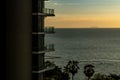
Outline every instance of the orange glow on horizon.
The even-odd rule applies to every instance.
[[[113,15],[103,15],[97,16],[99,15],[91,16],[83,16],[75,15],[77,16],[71,15],[73,16],[69,15],[57,15],[59,16],[55,16],[53,19],[53,17],[51,18],[47,18],[46,17],[45,22],[48,26],[53,25],[57,28],[88,28],[92,26],[98,26],[100,28],[120,28],[120,16],[116,15],[117,16]]]

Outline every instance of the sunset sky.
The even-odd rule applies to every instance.
[[[105,28],[120,28],[120,0],[49,0],[51,1],[46,1],[45,3],[45,7],[47,8],[51,8],[55,10],[55,15],[57,16],[53,17],[49,17],[45,18],[45,25],[48,26],[55,26],[57,28],[88,28],[92,27]]]

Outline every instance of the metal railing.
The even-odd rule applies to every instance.
[[[43,10],[43,14],[44,13],[48,15],[54,15],[54,9],[52,9],[44,8]]]
[[[51,63],[48,64],[48,61],[47,63],[45,62],[46,63],[40,66],[35,65],[37,66],[32,66],[32,73],[40,73],[51,70],[55,69],[56,66]]]
[[[53,27],[45,27],[44,30],[45,33],[55,33],[55,28]]]
[[[55,50],[54,45],[55,44],[49,44],[45,46],[45,50],[50,51],[54,51]]]

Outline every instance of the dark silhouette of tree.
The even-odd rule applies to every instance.
[[[116,80],[120,80],[120,76],[115,74],[110,74],[110,77]]]
[[[87,65],[85,65],[84,68],[84,73],[88,78],[88,80],[90,80],[91,76],[92,77],[94,73],[94,68],[93,70],[94,66],[90,64]]]
[[[45,76],[44,80],[52,80],[53,79],[58,80],[62,80],[62,74],[61,67],[60,69],[57,65],[54,69],[47,71],[44,73],[44,78]]]
[[[69,75],[69,71],[67,67],[64,67],[62,75],[62,80],[69,80],[70,79]]]
[[[74,75],[78,72],[79,67],[78,66],[78,61],[69,61],[67,65],[65,67],[68,71],[68,72],[72,74],[72,80],[74,79]]]

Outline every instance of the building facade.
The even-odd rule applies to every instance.
[[[32,80],[43,80],[44,76],[44,72],[50,69],[51,69],[53,68],[46,69],[45,66],[44,62],[45,60],[44,61],[45,52],[52,51],[54,50],[54,45],[52,44],[48,44],[46,47],[45,45],[44,38],[46,33],[54,33],[54,28],[52,27],[45,28],[44,23],[44,19],[49,16],[55,16],[54,14],[54,10],[52,9],[45,8],[44,1],[49,1],[47,0],[32,0]]]

